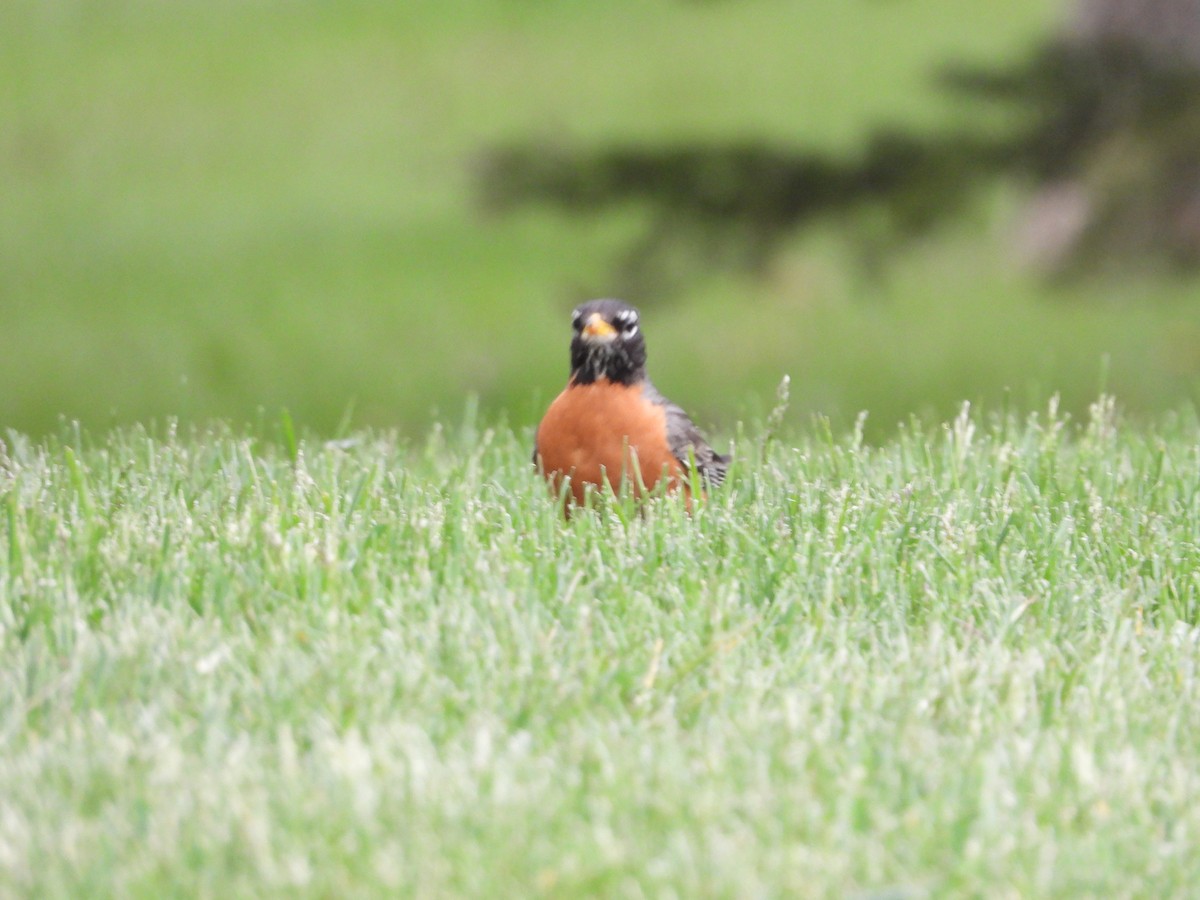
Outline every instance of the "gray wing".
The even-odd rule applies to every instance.
[[[723,482],[731,459],[731,455],[722,455],[715,452],[683,409],[668,400],[647,381],[645,389],[647,397],[665,408],[668,442],[672,453],[683,466],[689,467],[693,456],[700,475],[709,485],[715,487]]]

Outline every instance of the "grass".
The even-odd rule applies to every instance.
[[[400,427],[413,438],[472,392],[488,414],[527,426],[565,379],[566,315],[580,298],[612,294],[611,266],[651,215],[637,206],[582,220],[537,207],[499,218],[482,214],[472,176],[486,148],[534,136],[583,146],[611,141],[658,146],[696,139],[758,141],[847,152],[879,124],[905,129],[993,127],[997,117],[939,93],[932,76],[947,61],[984,64],[1016,59],[1062,15],[1057,0],[1029,0],[992,6],[949,0],[815,4],[771,0],[702,4],[662,0],[614,0],[606,5],[414,0],[396,5],[308,0],[166,4],[135,0],[11,0],[0,7],[0,300],[0,426],[51,434],[62,416],[96,429],[154,419],[251,421],[286,407],[302,426],[331,435],[350,407],[359,427]],[[1056,390],[1077,416],[1101,389],[1118,393],[1131,411],[1157,413],[1200,398],[1192,284],[1105,282],[1057,292],[1015,268],[1006,247],[1020,198],[1010,189],[986,198],[957,228],[912,246],[876,281],[863,277],[856,248],[872,225],[870,215],[795,237],[763,278],[698,276],[675,303],[653,295],[627,297],[644,309],[654,375],[667,393],[706,420],[731,421],[768,399],[782,372],[794,374],[794,425],[819,412],[844,429],[866,408],[871,436],[882,437],[914,411],[947,419],[964,397],[994,405],[1008,392],[1023,403]]]
[[[912,424],[878,447],[819,425],[794,440],[738,430],[730,481],[691,517],[669,500],[638,514],[622,501],[566,522],[528,467],[528,431],[467,421],[414,442],[363,430],[334,445],[281,433],[129,428],[98,438],[68,430],[41,440],[9,432],[0,459],[0,894],[50,896],[792,896],[1186,896],[1200,878],[1194,840],[1200,826],[1200,464],[1195,416],[1177,415],[1134,429],[1103,399],[1078,423],[1060,413],[961,415],[939,428]]]

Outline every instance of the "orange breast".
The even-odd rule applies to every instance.
[[[607,481],[615,491],[620,489],[622,478],[629,478],[635,494],[639,492],[638,480],[632,477],[634,459],[643,484],[650,490],[665,476],[677,485],[682,468],[671,452],[667,441],[666,420],[663,408],[645,398],[642,385],[627,386],[605,381],[585,385],[570,385],[553,401],[537,430],[536,441],[541,467],[556,491],[564,477],[570,477],[570,488],[576,502],[583,504],[587,484],[598,486]]]

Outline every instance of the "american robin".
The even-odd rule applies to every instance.
[[[724,480],[730,457],[716,454],[684,411],[661,395],[646,376],[646,346],[639,325],[639,311],[619,300],[603,299],[586,303],[572,312],[571,373],[566,387],[549,407],[536,432],[533,460],[557,492],[566,478],[576,504],[584,504],[589,485],[598,488],[605,482],[617,491],[626,477],[635,496],[658,485],[665,478],[670,491],[681,486],[688,492],[693,460],[704,486],[717,486]]]

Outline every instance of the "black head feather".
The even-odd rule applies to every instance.
[[[578,384],[587,384],[603,378],[618,383],[633,384],[645,379],[646,349],[640,327],[638,310],[618,300],[602,299],[588,302],[576,308],[572,315],[573,337],[571,343],[571,382]]]

